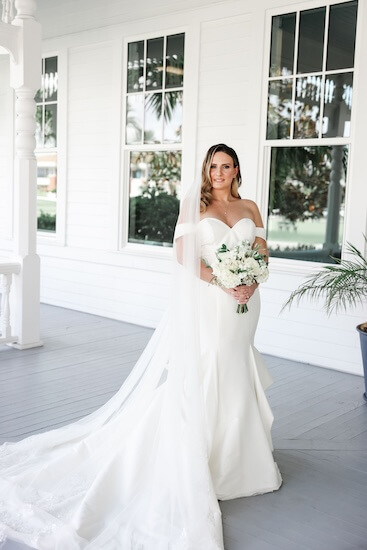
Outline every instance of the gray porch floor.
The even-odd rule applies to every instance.
[[[221,503],[226,550],[367,550],[367,404],[362,400],[363,378],[266,355],[266,360],[275,381],[268,394],[275,417],[273,436],[276,458],[284,479],[284,486],[276,493],[229,501]],[[150,329],[65,309],[42,305],[42,335],[44,344],[42,348],[20,351],[4,346],[0,347],[0,442],[17,439],[76,420],[99,407],[117,390],[131,369],[152,333]],[[25,548],[8,542],[1,550],[12,550]]]

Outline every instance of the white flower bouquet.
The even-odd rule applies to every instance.
[[[268,279],[268,267],[265,260],[265,256],[260,253],[258,244],[252,247],[250,241],[244,240],[234,247],[230,249],[224,243],[216,252],[216,259],[211,267],[217,285],[227,288],[234,288],[243,285],[251,286],[255,282],[259,283],[264,282]],[[244,313],[248,311],[247,304],[239,304],[237,307],[237,313]]]

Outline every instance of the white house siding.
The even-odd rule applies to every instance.
[[[5,254],[7,250],[11,247],[10,239],[12,239],[12,216],[11,216],[13,200],[12,189],[12,178],[13,164],[12,160],[13,150],[13,121],[10,115],[13,109],[13,92],[9,84],[9,63],[6,55],[0,56],[0,238],[3,242],[3,250],[0,249],[0,256]]]
[[[121,137],[121,87],[125,39],[137,39],[158,33],[186,32],[185,107],[183,172],[190,181],[207,147],[216,142],[227,142],[239,152],[244,180],[242,195],[258,201],[265,220],[267,192],[263,175],[264,155],[263,148],[264,116],[266,105],[265,60],[269,42],[265,34],[267,10],[299,7],[298,3],[289,0],[225,1],[155,1],[81,1],[41,0],[38,18],[44,26],[44,54],[59,55],[68,82],[59,100],[60,127],[59,152],[59,232],[56,240],[40,238],[39,251],[42,262],[42,301],[148,326],[156,326],[169,299],[170,250],[150,247],[121,247],[121,236],[126,217],[126,204],[122,190],[125,174]],[[281,307],[289,294],[313,268],[313,264],[276,259],[271,262],[272,272],[270,279],[261,289],[263,308],[257,336],[257,345],[261,351],[305,362],[355,373],[362,371],[356,324],[364,319],[362,309],[327,318],[321,310],[321,306],[302,302],[300,306],[280,314]],[[354,96],[354,144],[351,153],[345,238],[362,247],[367,224],[366,214],[367,194],[363,145],[367,126],[367,113],[363,106],[367,77],[367,38],[360,32],[358,36]],[[359,30],[367,26],[367,8],[361,4],[359,14]],[[322,2],[301,2],[301,8],[314,7]],[[0,250],[8,248],[9,238],[0,241]],[[0,56],[0,69],[4,75],[4,65]],[[0,113],[9,109],[0,104]],[[4,91],[0,83],[2,103]],[[5,131],[1,126],[0,139]]]

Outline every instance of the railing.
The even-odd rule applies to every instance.
[[[0,288],[1,297],[0,320],[0,344],[9,343],[16,343],[18,340],[18,336],[12,335],[12,331],[10,321],[10,293],[13,275],[20,273],[20,263],[12,262],[5,260],[0,260],[0,279],[1,283]]]
[[[1,19],[3,23],[7,23],[7,24],[11,23],[14,18],[15,14],[14,4],[14,0],[1,0],[2,6],[2,17]]]

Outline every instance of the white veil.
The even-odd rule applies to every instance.
[[[73,424],[0,447],[0,541],[10,538],[42,550],[218,550],[223,549],[221,514],[213,488],[208,464],[203,400],[200,379],[199,302],[199,253],[196,230],[199,216],[200,185],[195,185],[183,199],[179,220],[175,234],[171,305],[127,380],[111,400],[91,415]]]

